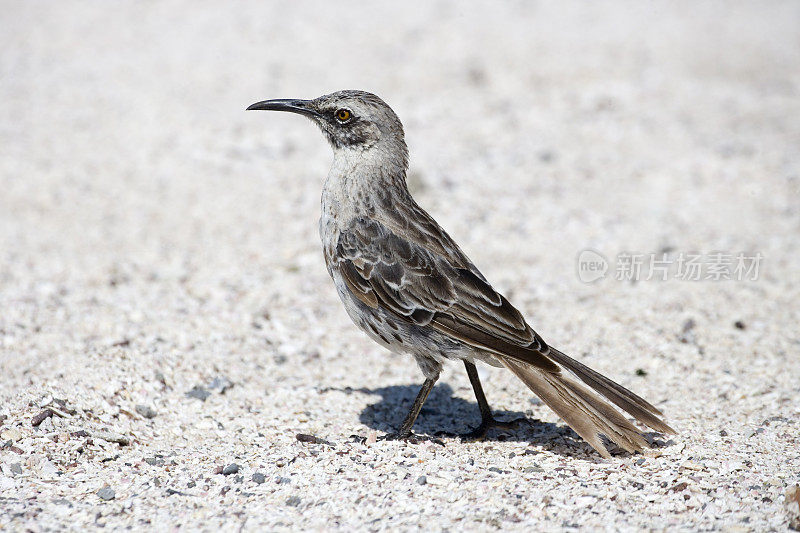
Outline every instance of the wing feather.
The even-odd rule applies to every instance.
[[[549,347],[526,323],[520,312],[486,282],[484,278],[455,245],[441,242],[431,251],[423,243],[397,234],[375,219],[357,218],[348,230],[341,232],[337,246],[339,267],[348,289],[361,301],[373,308],[380,307],[417,325],[431,325],[443,334],[475,347],[553,372],[559,372],[561,368],[548,357]],[[424,227],[426,235],[432,228]]]

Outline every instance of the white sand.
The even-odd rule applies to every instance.
[[[96,527],[205,530],[400,529],[541,531],[583,527],[593,530],[784,530],[790,521],[783,495],[800,481],[800,334],[800,4],[794,2],[577,5],[433,3],[401,9],[296,4],[172,3],[5,3],[0,21],[0,415],[0,529],[39,531]],[[385,354],[349,324],[325,271],[317,235],[319,191],[332,156],[320,133],[299,117],[243,112],[248,103],[271,97],[312,97],[346,87],[370,90],[386,98],[406,124],[416,198],[446,227],[492,282],[518,306],[546,339],[656,403],[680,433],[650,454],[601,459],[508,373],[488,368],[483,375],[488,398],[505,418],[525,413],[533,423],[481,443],[411,444],[373,441],[400,422],[422,379],[412,359]],[[578,281],[575,257],[587,247],[613,258],[620,252],[761,252],[764,257],[758,281]],[[450,365],[419,419],[418,432],[463,431],[478,421],[477,408],[461,365]],[[48,406],[63,412],[33,427],[31,419]],[[316,435],[333,445],[297,442],[297,433]],[[195,385],[209,388],[206,401],[185,396]],[[233,462],[241,466],[235,475],[214,473]]]

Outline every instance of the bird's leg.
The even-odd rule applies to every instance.
[[[399,440],[408,439],[413,436],[411,430],[427,398],[438,378],[438,374],[435,378],[429,378],[425,380],[410,410],[399,429],[396,433],[386,434],[386,440]]]
[[[493,417],[492,412],[484,393],[482,387],[476,367],[474,363],[464,360],[466,371],[472,385],[481,414],[481,423],[476,429],[465,434],[458,435],[464,440],[480,440],[485,438],[490,428],[511,429],[521,422],[527,420],[524,418],[519,418],[509,422],[504,422],[498,421]]]

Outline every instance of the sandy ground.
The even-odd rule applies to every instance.
[[[0,46],[0,529],[35,531],[100,527],[203,530],[392,529],[549,531],[585,527],[595,530],[786,530],[792,519],[792,488],[800,482],[800,335],[800,6],[797,2],[573,4],[435,2],[399,9],[350,5],[183,2],[2,3]],[[423,378],[411,359],[385,353],[350,325],[325,271],[317,235],[319,192],[332,155],[318,131],[299,117],[243,112],[251,102],[272,97],[312,97],[343,88],[367,89],[384,97],[403,119],[412,156],[411,185],[417,197],[548,341],[640,393],[663,409],[678,436],[655,436],[653,453],[603,460],[503,370],[482,369],[487,396],[503,418],[525,415],[531,422],[478,443],[410,444],[375,440],[400,422]],[[599,251],[613,263],[618,253],[667,253],[670,262],[689,252],[762,253],[758,280],[616,280],[614,263],[605,279],[583,284],[576,274],[576,258],[584,248]],[[466,431],[479,417],[461,365],[450,365],[423,411],[417,432]]]

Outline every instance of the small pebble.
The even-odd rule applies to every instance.
[[[137,413],[145,418],[150,419],[154,418],[157,414],[155,410],[148,406],[139,404],[135,406],[135,410]]]
[[[263,473],[257,472],[252,475],[252,481],[253,481],[258,484],[262,484],[266,481],[266,477]]]
[[[300,497],[296,496],[292,496],[286,500],[286,505],[296,507],[300,505],[301,501],[302,501]]]
[[[735,328],[742,330],[746,329],[746,325],[743,321],[739,320],[734,323]]]
[[[18,463],[11,463],[10,468],[11,472],[16,475],[21,475],[22,473],[22,469],[20,464]]]
[[[427,484],[427,480],[426,476],[422,475],[424,476],[420,476],[416,479],[416,483],[419,485],[425,485]]]
[[[92,430],[88,433],[92,438],[99,439],[109,442],[117,443],[123,446],[130,444],[130,439],[126,436],[121,434],[103,430],[95,431]]]
[[[670,490],[674,492],[680,492],[684,490],[688,487],[688,483],[684,482],[681,482],[672,487]]]
[[[189,398],[193,398],[198,399],[204,402],[211,394],[209,391],[200,386],[195,386],[189,391],[185,395]]]
[[[502,474],[503,472],[500,468],[496,467],[492,467],[488,468],[489,471]]]
[[[687,344],[694,344],[696,340],[695,336],[693,331],[697,323],[691,318],[684,322],[681,333],[678,338],[680,342]]]
[[[239,469],[240,468],[238,464],[234,463],[228,465],[223,468],[221,473],[224,475],[229,475],[233,474],[238,473]]]
[[[7,441],[9,442],[4,443],[2,447],[2,448],[18,454],[23,456],[24,452],[21,448],[20,448],[12,444],[11,445],[11,441]]]
[[[36,427],[42,424],[42,422],[48,418],[53,417],[54,413],[51,409],[47,408],[42,411],[38,414],[32,418],[31,422],[32,426]]]
[[[5,447],[10,446],[13,441],[20,440],[23,436],[22,432],[15,428],[9,428],[1,433],[0,436],[2,439],[7,441],[3,446]]]
[[[700,471],[704,470],[704,466],[698,463],[693,461],[687,460],[681,466],[682,468],[691,470],[696,471]]]
[[[111,488],[109,486],[105,486],[97,491],[97,496],[105,501],[109,501],[115,499],[115,491]]]
[[[295,438],[300,442],[318,444],[323,444],[332,445],[332,443],[320,438],[313,435],[298,433]]]

